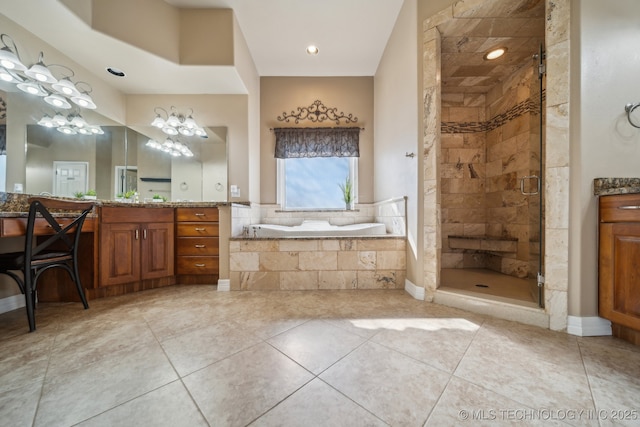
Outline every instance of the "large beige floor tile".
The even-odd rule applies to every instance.
[[[463,318],[430,318],[406,318],[392,319],[387,322],[386,328],[374,336],[372,340],[449,373],[454,371],[480,327],[479,325]]]
[[[256,421],[252,426],[294,427],[301,426],[353,427],[360,426],[384,426],[388,425],[319,379],[314,379],[277,406]]]
[[[425,427],[432,427],[466,425],[477,427],[512,426],[568,426],[563,422],[557,419],[548,419],[552,416],[563,417],[562,413],[555,414],[548,412],[538,413],[533,409],[484,388],[455,377],[452,378],[426,423]]]
[[[467,351],[454,374],[459,377],[505,396],[509,396],[520,403],[537,409],[546,408],[558,409],[595,410],[586,374],[582,364],[576,338],[569,335],[511,322],[491,319],[485,322]]]
[[[366,339],[321,320],[312,320],[267,340],[273,346],[316,375],[326,369],[363,343]]]
[[[0,393],[0,424],[4,426],[31,426],[37,409],[42,387],[42,380],[37,381],[27,382],[21,387]]]
[[[120,426],[140,426],[167,427],[186,426],[191,427],[208,426],[206,421],[180,381],[175,381],[167,385],[152,391],[117,407],[94,417],[77,425],[84,427]]]
[[[601,425],[605,426],[616,425],[636,426],[640,425],[640,348],[612,337],[599,337],[597,338],[582,338],[579,342],[586,371],[589,377],[590,384]]]
[[[186,333],[162,342],[162,346],[170,360],[180,376],[184,376],[261,342],[261,339],[252,334],[236,322],[224,321],[215,324],[204,325],[198,329],[194,329]]]
[[[263,414],[313,378],[314,377],[297,364],[267,344],[261,343],[183,378],[186,386],[210,424],[217,426],[244,426]]]
[[[85,324],[75,325],[71,328],[62,328],[57,337],[51,353],[47,376],[57,376],[66,371],[73,370],[89,365],[106,357],[112,357],[121,352],[129,352],[144,348],[150,345],[155,345],[157,341],[144,321],[138,317],[132,318],[125,317],[120,319],[106,318],[93,319]]]
[[[368,342],[320,375],[321,379],[390,425],[419,426],[424,423],[445,387],[450,377],[447,373],[443,372],[386,347],[374,343]]]
[[[34,426],[69,426],[105,411],[177,379],[176,374],[159,345],[156,344],[134,352],[120,353],[109,358],[105,358],[95,363],[60,376],[48,378],[45,382],[37,415]]]
[[[0,341],[0,392],[2,392],[20,387],[26,383],[44,379],[48,364],[49,356],[55,340],[56,334],[56,329],[46,328],[29,333],[26,327],[22,334]]]

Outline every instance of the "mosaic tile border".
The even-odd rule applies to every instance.
[[[489,120],[481,122],[441,122],[441,133],[474,133],[491,131],[525,114],[530,113],[536,116],[539,112],[539,100],[530,98],[517,104],[505,112],[496,116]],[[547,95],[543,89],[542,96],[543,103]]]

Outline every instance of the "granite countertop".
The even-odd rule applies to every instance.
[[[146,203],[129,203],[98,199],[94,201],[96,207],[113,207],[136,208],[161,208],[192,207],[201,208],[210,207],[231,206],[231,202],[208,202],[204,201],[196,202],[187,201],[177,202],[164,202],[158,203],[154,202]],[[16,193],[0,193],[0,217],[18,217],[25,216],[28,211],[28,197],[39,197],[35,195]],[[239,202],[233,202],[235,204]]]
[[[595,196],[640,193],[640,178],[595,178],[593,183],[594,193]]]

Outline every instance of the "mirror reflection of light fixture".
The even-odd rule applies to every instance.
[[[99,135],[104,134],[104,130],[100,126],[88,124],[84,118],[79,113],[73,113],[65,117],[61,112],[56,112],[54,116],[52,117],[46,114],[37,122],[38,125],[55,129],[62,133],[69,135],[74,135],[79,133],[85,135]]]
[[[198,125],[192,116],[193,110],[186,116],[178,112],[175,106],[169,107],[172,111],[170,115],[163,107],[155,107],[154,110],[156,116],[151,123],[151,125],[160,129],[166,134],[171,136],[175,136],[179,134],[185,136],[191,136],[195,135],[204,138],[208,137],[204,128]],[[162,113],[164,113],[164,118]]]
[[[98,108],[89,94],[92,90],[91,86],[85,82],[72,83],[71,78],[76,74],[69,68],[60,64],[45,65],[43,52],[39,53],[38,62],[28,67],[24,64],[19,56],[18,49],[13,39],[9,35],[2,33],[0,39],[2,46],[0,50],[0,79],[17,85],[18,89],[28,94],[44,97],[45,102],[57,108],[71,109],[70,101],[81,107],[91,109]],[[52,67],[60,67],[68,71],[59,79],[51,72]],[[76,86],[80,83],[84,83],[88,88],[82,91]]]
[[[187,145],[179,141],[175,141],[170,138],[166,138],[162,144],[153,139],[149,139],[145,145],[151,148],[161,151],[170,155],[173,157],[178,157],[182,156],[187,157],[193,157],[194,155]]]

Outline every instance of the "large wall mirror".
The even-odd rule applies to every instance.
[[[150,139],[162,143],[168,137],[152,126],[133,128],[127,127],[106,118],[94,110],[76,109],[56,111],[41,99],[18,91],[13,86],[2,82],[0,86],[0,96],[6,104],[7,119],[0,118],[0,127],[4,126],[6,131],[6,145],[17,144],[24,146],[25,181],[21,191],[31,194],[47,194],[70,197],[78,193],[94,190],[98,199],[112,200],[129,191],[137,191],[140,201],[150,201],[155,195],[169,201],[227,201],[228,174],[227,161],[227,127],[204,127],[208,137],[182,137],[173,139],[189,147],[193,157],[177,157],[148,145]],[[102,134],[68,134],[38,124],[41,118],[47,116],[52,117],[59,112],[66,116],[79,114],[90,125],[101,126]],[[25,135],[24,141],[12,137],[11,126],[20,126],[27,129],[17,134]],[[0,175],[5,179],[6,168],[0,158]],[[4,158],[11,163],[11,153],[23,153],[14,149]]]

